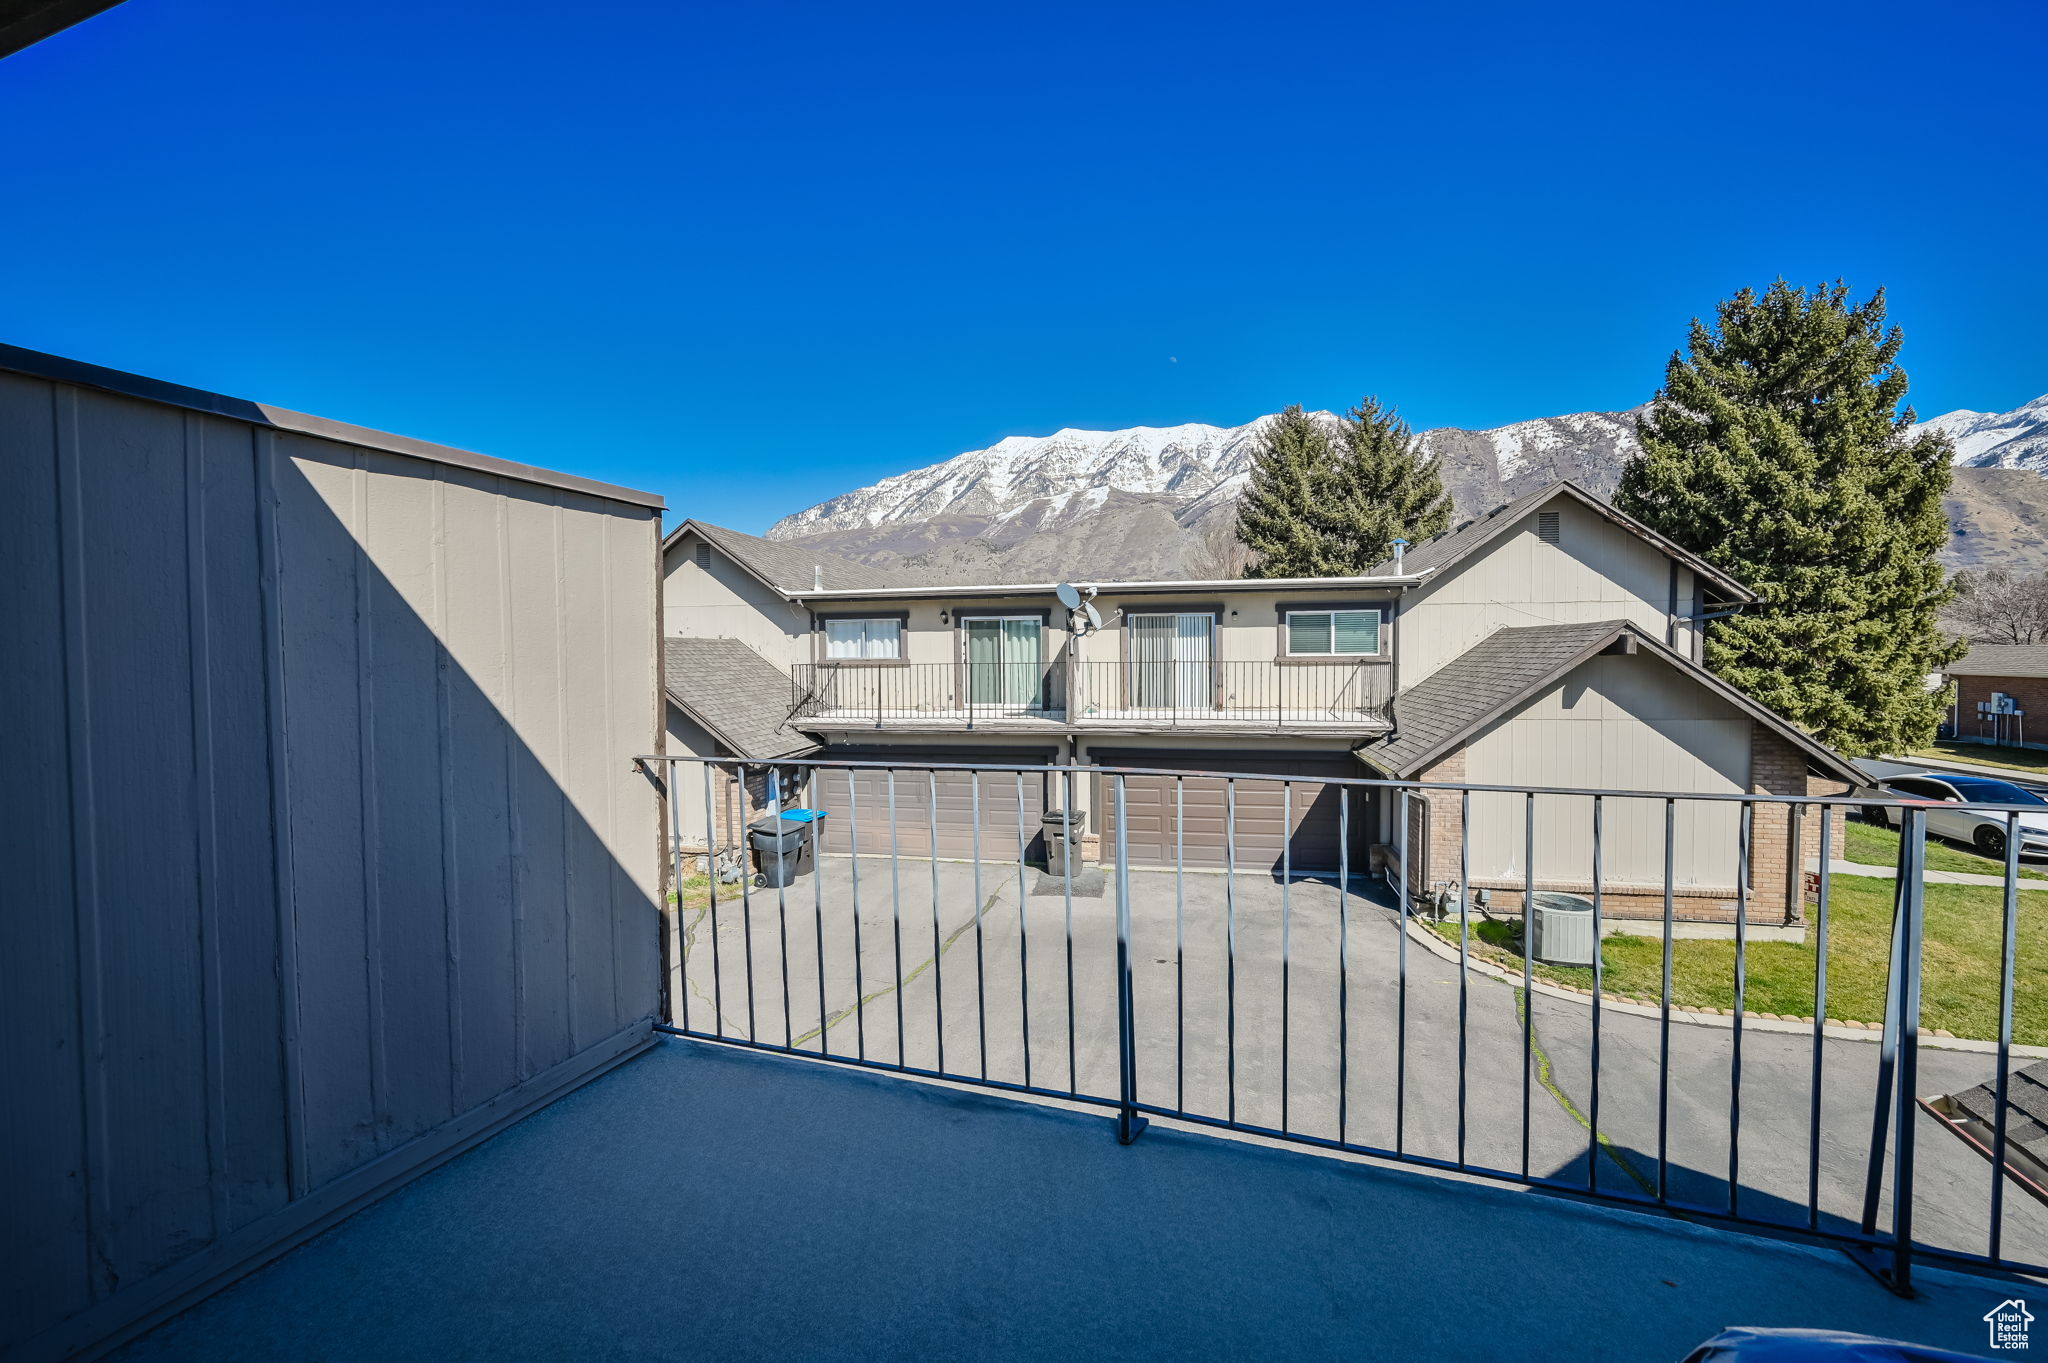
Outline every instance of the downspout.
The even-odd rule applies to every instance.
[[[1674,557],[1668,560],[1669,570],[1669,578],[1666,645],[1675,652],[1676,640],[1679,616],[1678,597],[1679,583],[1679,564]]]
[[[1402,646],[1402,631],[1399,625],[1401,607],[1407,587],[1397,587],[1392,606],[1389,623],[1394,630],[1394,641],[1390,656],[1388,697],[1386,717],[1391,729],[1393,711],[1392,706],[1393,697],[1398,694],[1400,677],[1400,654]],[[1405,551],[1409,541],[1403,538],[1393,540],[1394,573],[1397,577],[1404,574]]]

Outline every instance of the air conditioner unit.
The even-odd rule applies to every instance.
[[[1592,967],[1597,946],[1594,929],[1592,900],[1582,896],[1558,892],[1538,892],[1527,915],[1528,949],[1533,959],[1555,965]]]

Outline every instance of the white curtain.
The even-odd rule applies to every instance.
[[[861,660],[896,658],[900,656],[900,622],[894,619],[826,621],[826,655],[828,659]]]

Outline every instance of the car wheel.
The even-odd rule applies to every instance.
[[[2004,860],[2007,840],[2004,830],[1991,825],[1981,825],[1975,830],[1972,841],[1975,848],[1981,855],[1993,859]]]

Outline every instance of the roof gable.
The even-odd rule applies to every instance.
[[[923,586],[923,581],[903,571],[855,561],[823,550],[771,540],[692,519],[684,521],[664,542],[664,555],[692,531],[769,587],[785,597],[805,596],[815,590],[821,576],[827,589],[881,589]]]
[[[1755,592],[1568,479],[1559,481],[1510,501],[1447,532],[1408,549],[1401,566],[1406,573],[1440,576],[1510,531],[1532,513],[1559,497],[1569,498],[1695,572],[1718,589],[1726,599],[1743,602],[1756,600]],[[1393,572],[1394,561],[1390,558],[1373,569],[1375,573]]]
[[[1393,701],[1394,732],[1357,750],[1360,758],[1394,778],[1410,777],[1462,746],[1483,730],[1507,718],[1583,664],[1626,636],[1638,652],[1658,659],[1797,747],[1809,761],[1837,778],[1859,784],[1866,778],[1846,757],[1628,621],[1612,620],[1580,624],[1502,628]]]

